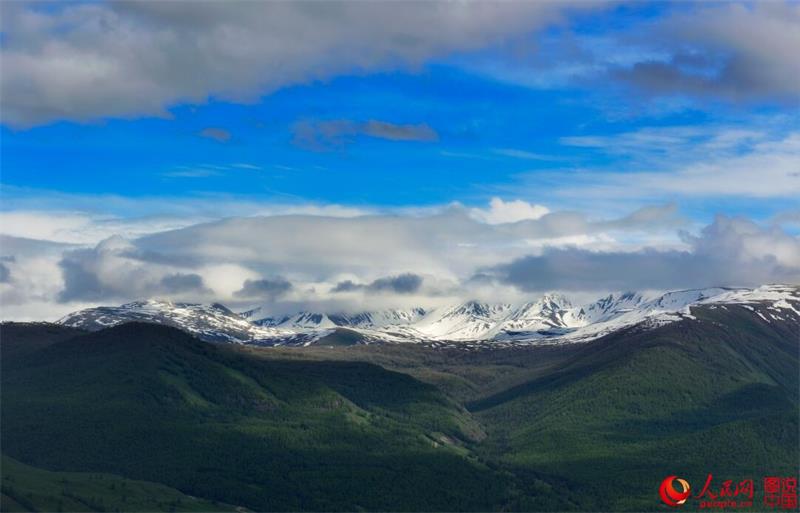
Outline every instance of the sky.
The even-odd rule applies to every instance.
[[[591,296],[609,292],[800,282],[800,2],[291,2],[93,2],[5,2],[0,10],[0,318],[48,321],[80,308],[150,298],[197,302],[218,301],[241,310],[258,305],[277,314],[312,308],[334,311],[441,304],[472,298],[493,301],[523,301],[549,291]]]

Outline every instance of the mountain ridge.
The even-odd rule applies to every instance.
[[[762,309],[764,318],[779,319],[784,311],[791,315],[800,315],[800,287],[788,285],[767,285],[751,289],[715,287],[654,293],[630,292],[613,293],[588,303],[576,304],[562,294],[550,293],[517,306],[507,303],[490,303],[471,300],[454,305],[428,310],[421,307],[360,312],[351,314],[304,311],[291,315],[264,318],[261,307],[237,313],[218,303],[208,305],[152,300],[131,302],[117,307],[102,306],[74,312],[57,321],[61,325],[92,331],[131,321],[153,322],[182,329],[206,341],[258,345],[310,345],[343,329],[359,334],[360,343],[381,342],[434,342],[466,345],[477,344],[542,344],[586,342],[629,326],[656,326],[692,317],[691,308],[702,304],[752,304]]]

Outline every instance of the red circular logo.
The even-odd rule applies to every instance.
[[[663,480],[658,491],[663,502],[669,506],[674,507],[684,504],[690,495],[690,487],[688,482],[683,479],[673,475],[674,476],[669,476]],[[680,491],[675,488],[675,483],[677,482],[680,488]]]

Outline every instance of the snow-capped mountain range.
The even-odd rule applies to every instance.
[[[562,294],[545,294],[534,301],[519,305],[471,301],[430,310],[419,308],[385,310],[352,314],[340,313],[302,312],[282,317],[267,316],[260,308],[237,313],[219,304],[206,305],[178,303],[154,300],[135,302],[116,307],[97,307],[74,312],[59,320],[59,324],[91,330],[96,330],[130,321],[153,322],[177,327],[208,341],[262,345],[309,345],[339,330],[357,332],[365,343],[382,341],[401,342],[495,343],[563,343],[588,341],[623,328],[637,325],[648,327],[684,319],[693,319],[692,308],[701,305],[719,305],[740,304],[758,313],[767,322],[784,320],[787,316],[800,318],[800,286],[770,285],[753,289],[713,288],[656,293],[627,292],[611,294],[586,304],[575,304]]]

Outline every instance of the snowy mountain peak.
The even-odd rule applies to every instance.
[[[426,310],[422,308],[412,308],[408,309],[393,309],[370,311],[355,313],[327,313],[304,311],[291,315],[262,318],[252,321],[256,324],[263,326],[275,326],[301,328],[333,328],[338,327],[377,328],[414,323],[426,315]],[[246,318],[252,318],[262,313],[261,307],[243,312],[241,315]]]
[[[124,304],[119,307],[121,309],[129,309],[133,310],[138,309],[146,309],[148,308],[153,309],[170,308],[174,305],[172,302],[164,300],[152,299],[144,300],[135,301]]]
[[[287,328],[335,328],[337,325],[329,318],[327,314],[304,311],[289,317],[277,325],[278,327]]]
[[[443,318],[449,318],[462,316],[479,318],[484,319],[495,319],[501,316],[512,307],[508,304],[491,304],[482,302],[475,300],[471,300],[451,308],[450,311],[446,312]]]
[[[490,338],[490,333],[499,321],[509,315],[512,306],[508,304],[492,304],[471,300],[452,307],[435,310],[420,321],[414,328],[423,337],[434,339],[457,340],[472,340],[486,338]]]
[[[538,332],[573,327],[576,323],[572,314],[574,308],[572,303],[565,296],[558,294],[547,294],[534,301],[523,305],[512,313],[502,324],[497,331],[509,334],[528,332]]]
[[[534,303],[545,305],[549,305],[561,307],[568,306],[566,307],[571,307],[572,303],[569,298],[559,293],[546,293],[536,300]]]
[[[642,293],[630,292],[613,293],[585,306],[580,308],[575,314],[576,323],[581,324],[587,324],[610,319],[623,314],[639,307],[647,300]]]
[[[330,314],[306,311],[287,316],[252,319],[265,313],[259,308],[236,314],[222,304],[203,305],[156,300],[136,301],[117,307],[97,307],[75,312],[59,320],[59,324],[91,330],[95,330],[130,321],[154,322],[180,328],[206,340],[266,345],[307,344],[340,328],[361,332],[365,340],[474,342],[481,341],[527,343],[559,343],[587,341],[633,325],[654,326],[683,319],[694,319],[692,307],[724,308],[737,304],[758,314],[768,323],[790,318],[800,318],[800,286],[768,285],[752,289],[712,288],[654,293],[626,292],[610,294],[585,304],[575,304],[563,295],[550,293],[518,306],[502,303],[487,303],[473,300],[429,311],[421,308],[385,310],[347,314]]]
[[[89,330],[96,330],[131,321],[158,323],[182,329],[203,339],[222,342],[244,343],[273,338],[282,334],[280,331],[257,326],[220,304],[207,305],[184,303],[175,303],[159,300],[134,301],[117,307],[101,307],[91,308],[72,313],[57,321],[59,324]]]
[[[366,328],[374,328],[408,324],[416,322],[426,315],[426,310],[422,308],[412,308],[408,309],[391,309],[375,311],[370,311],[353,314],[330,314],[329,317],[333,322],[339,326]]]

